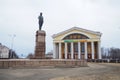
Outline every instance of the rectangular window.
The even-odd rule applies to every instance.
[[[78,44],[76,43],[74,43],[74,52],[78,52]]]
[[[84,43],[81,43],[81,52],[85,53],[83,52],[85,52],[85,48]]]
[[[69,42],[68,45],[68,52],[71,52],[71,47]]]

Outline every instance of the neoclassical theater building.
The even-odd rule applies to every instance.
[[[91,31],[92,30],[83,29],[78,27],[75,27],[71,28],[65,31],[55,34],[51,37],[53,37],[53,58],[56,59],[101,59],[101,35],[103,35],[99,32]]]

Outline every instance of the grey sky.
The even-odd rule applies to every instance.
[[[120,48],[120,36],[119,38],[120,32],[120,0],[0,0],[0,42],[5,45],[9,47],[11,47],[11,41],[12,37],[8,36],[15,34],[16,36],[14,39],[14,44],[13,48],[19,55],[22,54],[26,55],[27,54],[32,52],[33,53],[34,53],[35,41],[35,33],[37,29],[38,31],[38,17],[40,12],[43,12],[44,19],[43,30],[45,30],[47,34],[46,38],[47,46],[46,44],[47,50],[47,52],[52,50],[52,38],[51,36],[56,33],[63,31],[75,26],[95,31],[99,31],[102,33],[103,33],[101,40],[102,40],[102,46],[105,47],[116,47]]]

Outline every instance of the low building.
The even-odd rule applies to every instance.
[[[52,59],[53,57],[53,52],[47,52],[49,53],[45,54],[45,58],[48,59]]]
[[[12,59],[14,59],[19,58],[17,54],[15,53],[16,52],[12,50],[5,46],[0,43],[0,59],[9,59],[7,58]]]
[[[89,30],[76,27],[74,27],[72,28],[67,30],[53,35],[52,38],[53,36],[53,58],[56,59],[102,59],[101,54],[101,37],[102,33]]]
[[[5,46],[0,43],[0,58],[9,58],[9,48]]]

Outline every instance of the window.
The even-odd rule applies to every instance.
[[[85,50],[84,43],[81,43],[81,52],[83,52],[84,54]]]
[[[71,34],[63,38],[63,40],[68,39],[88,39],[90,38],[85,35],[77,33],[73,33],[75,34]]]
[[[71,47],[69,42],[68,45],[68,52],[71,52]]]
[[[78,52],[78,44],[76,43],[74,43],[74,52]]]

